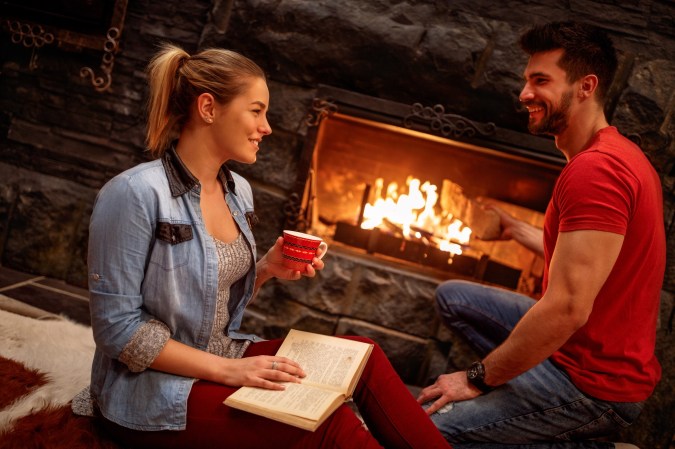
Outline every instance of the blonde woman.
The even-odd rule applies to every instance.
[[[92,324],[97,348],[93,364],[90,400],[103,425],[124,447],[199,448],[423,448],[450,447],[398,377],[381,349],[376,345],[354,396],[370,432],[347,406],[342,406],[314,433],[224,406],[224,399],[242,385],[281,390],[280,381],[301,382],[305,372],[294,360],[274,356],[282,341],[263,341],[255,336],[238,333],[244,310],[262,284],[273,277],[289,280],[299,279],[302,273],[282,267],[281,237],[258,262],[252,228],[255,222],[252,191],[247,181],[223,165],[229,160],[253,164],[262,142],[272,131],[266,116],[270,102],[264,73],[254,62],[232,51],[211,48],[192,56],[176,46],[165,45],[149,64],[150,93],[147,144],[157,159],[130,169],[112,179],[100,190],[91,219],[88,261]],[[316,257],[303,275],[313,277],[324,264]]]

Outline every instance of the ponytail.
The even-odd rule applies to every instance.
[[[150,96],[148,106],[148,124],[146,141],[148,148],[155,157],[167,148],[171,140],[175,138],[178,130],[175,128],[182,117],[177,116],[171,109],[171,97],[176,88],[178,78],[177,73],[180,66],[190,57],[188,53],[181,49],[170,44],[164,44],[159,52],[151,61],[148,67],[148,71],[150,90]]]

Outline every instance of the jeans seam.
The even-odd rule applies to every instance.
[[[505,323],[484,312],[481,308],[475,308],[465,304],[455,304],[456,307],[471,311],[479,315],[483,318],[488,320],[498,325],[503,329],[508,331],[512,330],[512,327],[509,329]],[[448,315],[444,315],[441,310],[441,314],[444,318]],[[461,321],[461,318],[459,318],[455,321]]]
[[[512,416],[498,421],[492,422],[463,431],[463,432],[451,435],[451,439],[460,438],[465,435],[479,435],[485,431],[491,431],[505,426],[508,427],[512,423],[522,421],[525,419],[535,419],[541,416],[553,415],[557,411],[566,409],[586,400],[586,398],[581,398],[553,407],[548,408],[544,410],[530,412],[516,416]],[[564,441],[569,441],[558,437],[563,434],[559,434],[551,437],[557,440]],[[465,442],[473,442],[473,440],[469,441],[463,441]],[[456,442],[461,443],[462,441],[458,440]],[[604,416],[605,412],[599,416]],[[566,431],[570,432],[571,430]]]

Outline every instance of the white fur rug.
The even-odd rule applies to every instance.
[[[22,363],[26,368],[31,368],[47,375],[49,382],[24,396],[0,411],[0,435],[18,419],[50,406],[62,406],[68,404],[77,393],[89,384],[92,360],[95,348],[91,328],[69,320],[63,317],[53,316],[49,319],[38,319],[0,310],[0,356]]]

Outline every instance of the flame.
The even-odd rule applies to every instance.
[[[369,203],[365,204],[361,229],[371,229],[384,226],[386,222],[392,223],[401,229],[405,238],[428,238],[443,251],[456,255],[462,254],[462,246],[469,242],[471,234],[471,229],[463,225],[461,221],[442,211],[438,212],[436,207],[439,197],[436,186],[427,181],[421,184],[420,180],[409,176],[406,181],[407,192],[399,192],[399,185],[395,182],[391,182],[386,189],[386,193],[383,198],[382,194],[384,187],[383,178],[376,178],[374,193],[375,200],[373,204]]]

